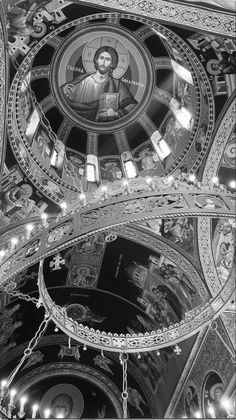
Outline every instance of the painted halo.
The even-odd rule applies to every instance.
[[[216,64],[218,66],[220,63],[221,62],[217,59],[210,59],[207,63],[206,67],[208,72],[213,75],[219,75],[221,72],[220,68],[217,67],[216,69],[213,69],[215,68],[211,66],[214,66]]]
[[[66,310],[68,317],[72,318],[74,320],[80,319],[78,320],[80,320],[86,317],[87,313],[87,312],[84,306],[80,304],[78,304],[74,303],[76,304],[71,304],[66,307]]]
[[[44,418],[45,409],[50,409],[53,399],[60,395],[67,395],[71,398],[73,402],[72,409],[70,415],[66,418],[80,418],[83,412],[84,408],[84,400],[83,396],[81,392],[78,388],[71,384],[67,383],[63,383],[54,386],[47,391],[43,397],[40,404],[40,414],[41,418]]]
[[[224,391],[224,387],[222,383],[217,383],[213,385],[210,389],[210,395],[213,401],[215,398],[215,391],[217,388],[221,388],[223,393]]]
[[[84,69],[89,73],[94,71],[94,67],[93,58],[95,53],[100,47],[105,46],[109,43],[109,46],[114,48],[117,52],[120,59],[119,58],[118,64],[116,68],[113,72],[113,76],[119,79],[126,71],[129,65],[129,54],[126,48],[122,42],[118,40],[111,36],[110,36],[108,40],[106,36],[102,36],[95,38],[91,39],[84,48],[82,54],[82,60]]]

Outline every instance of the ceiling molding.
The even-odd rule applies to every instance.
[[[194,29],[197,31],[202,31],[209,32],[213,34],[219,34],[230,37],[235,37],[235,19],[233,11],[231,13],[214,9],[197,7],[192,4],[176,3],[168,1],[158,0],[150,0],[146,1],[134,0],[94,0],[90,2],[86,0],[81,0],[77,3],[82,3],[87,5],[103,7],[124,12],[132,12],[138,15],[157,20],[161,23],[174,24],[186,28]]]
[[[217,173],[218,169],[225,147],[232,132],[235,126],[236,105],[235,96],[236,98],[236,93],[229,99],[218,120],[218,128],[215,134],[213,143],[209,151],[209,154],[207,158],[202,178],[203,182],[210,182]]]

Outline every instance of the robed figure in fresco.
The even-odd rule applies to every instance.
[[[129,90],[121,80],[114,78],[112,74],[118,63],[119,59],[117,52],[113,47],[107,46],[102,46],[95,52],[93,60],[96,72],[83,75],[76,78],[71,82],[64,84],[61,88],[65,99],[71,108],[75,110],[80,116],[92,121],[103,122],[116,120],[128,114],[137,104],[137,102]]]

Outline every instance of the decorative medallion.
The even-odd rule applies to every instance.
[[[80,418],[84,408],[84,400],[83,396],[81,392],[78,388],[71,384],[67,383],[63,383],[54,386],[47,391],[43,397],[40,406],[40,414],[41,418],[44,418],[45,414],[44,415],[45,409],[50,409],[52,416],[56,418]]]
[[[113,25],[96,24],[80,29],[68,36],[57,51],[52,67],[52,80],[54,88],[54,93],[59,105],[72,122],[90,130],[92,129],[104,132],[122,128],[134,120],[144,110],[150,99],[155,80],[151,59],[147,50],[131,32]]]

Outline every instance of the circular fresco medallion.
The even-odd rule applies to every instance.
[[[45,411],[50,410],[51,417],[58,418],[80,418],[84,408],[84,400],[83,396],[81,392],[78,388],[73,385],[69,383],[63,383],[54,386],[47,391],[43,397],[40,406],[40,414],[41,418],[45,418]]]
[[[124,127],[136,118],[144,110],[148,103],[154,87],[154,74],[149,54],[142,44],[130,32],[113,25],[95,24],[77,31],[68,37],[56,53],[53,64],[52,80],[55,97],[67,117],[77,125],[90,130],[105,132]]]

